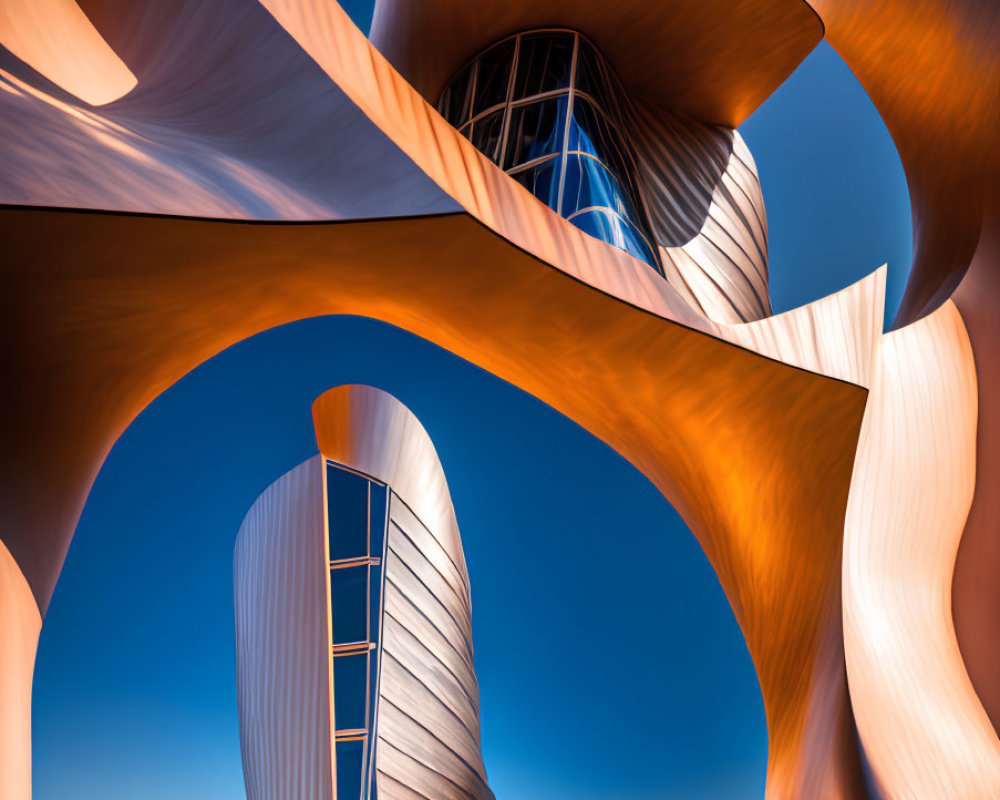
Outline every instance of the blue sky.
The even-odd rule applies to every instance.
[[[85,509],[41,636],[34,686],[34,771],[36,800],[240,800],[243,790],[236,711],[231,552],[242,516],[266,485],[316,452],[309,411],[312,400],[330,386],[352,382],[373,384],[393,393],[414,411],[433,437],[448,477],[470,566],[485,757],[491,784],[499,800],[644,799],[737,800],[762,797],[767,743],[760,692],[741,634],[704,555],[675,512],[640,473],[576,425],[522,392],[415,337],[373,321],[344,317],[309,320],[261,334],[208,361],[156,400],[122,436],[106,462]],[[909,204],[902,170],[888,134],[863,91],[831,49],[823,44],[741,130],[759,166],[770,225],[771,289],[775,311],[787,310],[845,286],[889,261],[891,303],[897,302],[910,256]],[[350,10],[365,28],[371,5],[357,2]]]

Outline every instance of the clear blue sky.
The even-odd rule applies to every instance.
[[[351,382],[370,383],[394,393],[417,414],[434,439],[450,483],[470,567],[486,766],[498,800],[654,800],[741,800],[761,797],[767,744],[760,691],[741,634],[703,553],[671,507],[641,475],[600,442],[527,395],[421,340],[379,323],[350,317],[304,321],[256,336],[203,365],[155,401],[122,436],[101,472],[79,526],[42,633],[34,685],[35,800],[240,800],[244,797],[236,713],[231,562],[236,531],[251,502],[271,481],[316,452],[309,412],[312,399],[331,386]],[[792,77],[741,129],[759,166],[770,224],[771,288],[776,312],[794,307],[850,284],[888,260],[895,304],[910,258],[909,204],[899,158],[867,97],[834,52],[822,44]],[[367,28],[371,4],[354,3],[351,12]]]

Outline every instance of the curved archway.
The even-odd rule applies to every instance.
[[[202,365],[156,399],[120,437],[95,484],[45,623],[36,674],[36,795],[57,795],[70,779],[81,794],[107,786],[116,769],[125,794],[151,781],[163,795],[227,796],[241,781],[232,694],[231,556],[234,533],[252,498],[286,467],[315,452],[308,407],[316,393],[346,377],[381,383],[419,409],[439,448],[454,495],[472,576],[477,671],[480,676],[488,775],[499,797],[537,785],[599,794],[613,779],[621,792],[671,788],[710,798],[716,785],[747,798],[760,794],[766,754],[763,705],[743,638],[701,548],[657,491],[607,447],[524,393],[405,333],[368,320],[324,317],[279,328],[241,343]],[[156,780],[155,750],[168,748],[172,758],[190,764],[182,773]],[[641,728],[609,743],[604,737],[612,719],[641,718]],[[673,770],[661,772],[662,752],[672,752]],[[86,729],[92,730],[86,745],[66,747]],[[66,675],[65,653],[74,652],[73,674]]]

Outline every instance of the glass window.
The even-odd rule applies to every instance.
[[[333,644],[339,644],[367,641],[368,629],[368,566],[331,569],[331,595]]]
[[[504,117],[504,111],[500,110],[487,115],[473,123],[469,137],[474,146],[494,162],[498,162],[498,150],[501,137]]]
[[[478,70],[472,108],[472,117],[492,107],[506,102],[507,98],[510,72],[515,48],[515,39],[510,39],[490,49],[479,58],[477,65]]]
[[[562,211],[563,216],[568,216],[579,210],[592,207],[612,207],[620,190],[618,183],[611,173],[595,159],[581,155],[570,155],[567,160]]]
[[[340,800],[360,800],[363,782],[362,775],[365,741],[343,741],[336,743],[336,762],[337,784],[336,797]]]
[[[561,166],[561,156],[557,156],[537,167],[512,174],[512,178],[518,182],[539,199],[551,208],[555,208],[558,201],[558,181],[557,172]]]
[[[525,34],[521,38],[513,96],[515,100],[541,93],[569,87],[573,50],[574,35],[568,32],[547,32],[534,34]]]
[[[369,516],[370,544],[370,556],[382,557],[384,536],[387,523],[387,513],[388,487],[371,481],[370,485]]]
[[[330,547],[330,559],[335,560],[368,556],[368,480],[360,475],[330,465],[327,469],[327,483]]]
[[[338,731],[367,728],[366,707],[368,692],[368,681],[369,657],[366,653],[351,655],[338,655],[333,658],[334,682],[334,723]]]
[[[593,46],[581,38],[577,59],[577,67],[575,85],[578,90],[592,97],[607,106],[605,110],[613,114],[619,113],[614,100],[621,91],[602,59]]]
[[[546,155],[561,152],[568,98],[562,97],[512,108],[507,138],[506,151],[503,166],[508,169]]]
[[[632,168],[619,133],[608,121],[607,117],[587,100],[578,96],[574,101],[573,116],[568,135],[568,151],[576,150],[593,153],[622,181],[626,181],[631,185]]]
[[[438,106],[440,113],[447,119],[457,126],[469,119],[474,71],[475,64],[466,67],[454,78],[445,91]]]
[[[654,256],[649,245],[636,228],[625,219],[611,211],[603,209],[597,209],[581,213],[569,220],[576,226],[590,235],[621,248],[635,257],[647,263],[655,263]]]
[[[617,78],[595,48],[579,34],[554,30],[528,32],[507,40],[483,52],[474,64],[476,86],[470,110],[473,115],[482,111],[484,116],[467,127],[460,96],[469,80],[464,71],[457,76],[441,100],[450,121],[461,129],[477,148],[541,200],[567,218],[584,209],[601,208],[608,212],[581,219],[578,225],[599,238],[624,249],[662,272],[635,176],[635,158],[625,134],[627,102]],[[506,103],[510,71],[511,105]],[[531,100],[543,93],[555,93],[543,100]]]

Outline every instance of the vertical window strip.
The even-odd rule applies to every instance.
[[[567,103],[567,112],[562,143],[561,169],[559,179],[559,187],[557,195],[557,213],[562,215],[566,173],[567,168],[569,136],[573,118],[574,100],[576,85],[576,76],[579,47],[579,34],[574,33],[573,48],[570,69],[569,91]]]

